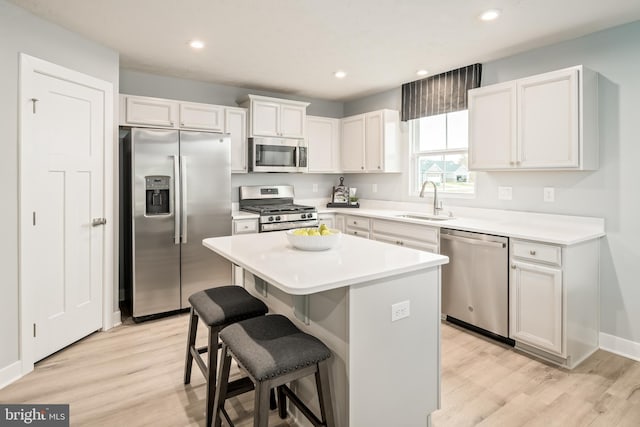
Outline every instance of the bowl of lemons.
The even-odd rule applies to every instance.
[[[321,251],[330,249],[336,246],[342,237],[342,233],[338,230],[328,228],[325,224],[321,224],[318,228],[300,228],[286,231],[286,235],[289,243],[297,249],[309,251]]]

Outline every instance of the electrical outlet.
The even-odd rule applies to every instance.
[[[392,305],[391,308],[392,313],[391,314],[391,322],[396,321],[410,316],[410,301],[406,300]]]
[[[498,189],[498,199],[501,200],[512,200],[512,187],[505,187],[499,186]]]
[[[312,183],[312,192],[317,193],[318,191],[318,184],[314,183],[313,185]]]
[[[372,192],[375,193],[377,192],[378,188],[377,189],[377,184],[372,184]]]
[[[555,192],[553,187],[544,187],[543,192],[543,196],[544,202],[554,202],[555,200]]]

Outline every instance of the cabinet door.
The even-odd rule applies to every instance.
[[[518,97],[519,143],[518,166],[525,168],[558,168],[579,167],[579,110],[578,87],[578,71],[574,69],[569,69],[517,81]]]
[[[224,108],[220,106],[194,103],[180,103],[180,128],[186,128],[204,130],[208,130],[218,132],[223,132],[224,126]]]
[[[307,116],[306,130],[308,146],[308,172],[329,173],[340,172],[339,134],[340,124],[340,120],[336,119],[320,117]]]
[[[511,317],[510,324],[510,338],[535,347],[561,355],[563,354],[562,336],[563,318],[562,272],[560,269],[522,262],[512,261],[511,277],[510,308]]]
[[[339,230],[344,233],[345,231],[345,216],[343,215],[336,215],[335,218],[335,228]]]
[[[364,162],[365,138],[365,115],[359,115],[343,119],[342,124],[342,168],[344,172],[364,172],[365,167]]]
[[[469,170],[502,169],[508,169],[516,166],[517,123],[516,118],[517,111],[516,104],[516,91],[514,82],[507,82],[469,91],[468,97],[469,107]]]
[[[256,101],[252,101],[251,120],[252,126],[252,136],[270,136],[275,137],[280,136],[279,132],[280,110],[280,104],[274,102],[254,100]]]
[[[383,160],[384,138],[384,111],[378,111],[366,114],[365,145],[365,170],[371,172],[382,172],[384,169]]]
[[[247,144],[246,121],[246,110],[239,108],[225,108],[225,133],[230,134],[231,140],[231,172],[247,172]]]
[[[172,101],[153,98],[129,96],[125,96],[125,124],[136,125],[146,125],[173,128],[177,128],[176,115],[177,117],[177,103]]]
[[[285,103],[280,105],[280,125],[279,132],[281,137],[298,138],[304,138],[305,132],[306,107],[302,106],[287,104]]]

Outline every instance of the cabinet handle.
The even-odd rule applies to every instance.
[[[530,255],[534,256],[536,255],[536,251],[535,250],[531,250],[529,251]]]
[[[511,267],[511,269],[516,269],[516,265],[514,264],[512,264]]]
[[[381,166],[376,167],[379,169],[381,169]]]
[[[364,170],[364,166],[361,166],[361,169]]]
[[[170,126],[174,126],[174,122],[172,121],[169,122]]]

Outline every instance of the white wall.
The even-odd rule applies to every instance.
[[[38,18],[4,0],[0,0],[0,95],[0,144],[2,144],[2,154],[0,158],[0,179],[3,188],[2,207],[0,211],[0,300],[0,371],[18,360],[19,355],[18,294],[18,150],[18,123],[19,53],[21,52],[112,82],[114,86],[114,93],[118,93],[119,58],[118,53]]]
[[[460,205],[601,217],[605,217],[607,237],[602,240],[601,254],[601,332],[640,343],[640,262],[640,247],[636,241],[640,235],[640,44],[640,21],[568,41],[483,64],[483,86],[575,65],[582,64],[600,73],[599,85],[600,137],[600,168],[593,172],[497,172],[477,174],[477,194],[474,200],[456,199],[445,200],[445,204],[454,209],[455,205]],[[385,200],[408,200],[405,175],[362,175],[348,176],[351,185],[357,187],[361,197]],[[400,88],[345,104],[345,116],[380,108],[399,108]],[[511,186],[513,190],[513,201],[497,201],[497,186]],[[543,187],[555,187],[557,200],[553,203],[543,203]],[[371,192],[373,183],[378,183],[378,193]]]

